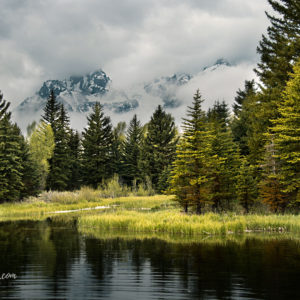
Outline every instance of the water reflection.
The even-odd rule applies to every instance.
[[[7,299],[161,299],[300,299],[300,249],[299,242],[286,239],[265,240],[250,238],[241,243],[237,242],[217,243],[171,243],[155,238],[141,239],[107,238],[92,238],[79,234],[76,227],[57,223],[37,222],[0,223],[0,273],[17,273],[17,280],[0,280],[0,298]]]

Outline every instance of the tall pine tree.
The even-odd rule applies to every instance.
[[[210,192],[214,210],[219,212],[234,208],[235,204],[237,203],[236,196],[236,191],[235,187],[240,161],[238,148],[233,141],[233,137],[230,129],[228,125],[229,117],[229,111],[227,105],[223,101],[222,103],[216,102],[212,108],[208,112],[208,118],[209,126],[213,135],[212,144],[212,154],[215,158],[210,177],[212,181]]]
[[[131,185],[135,179],[137,183],[141,182],[142,171],[140,168],[141,153],[141,149],[143,138],[143,129],[139,120],[138,120],[136,115],[134,115],[133,119],[130,121],[123,147],[124,150],[123,155],[123,163],[122,174],[125,181],[127,185]]]
[[[102,106],[97,102],[93,108],[93,112],[88,117],[88,124],[82,133],[83,137],[82,143],[83,149],[82,161],[83,167],[83,184],[90,185],[95,188],[106,179],[112,176],[111,163],[112,130],[111,122],[109,117],[104,116]]]
[[[207,128],[207,122],[205,113],[201,107],[203,100],[198,89],[194,96],[193,105],[188,108],[187,118],[184,119],[183,127],[184,131],[183,135],[178,145],[176,153],[176,158],[173,164],[173,169],[171,172],[171,187],[170,191],[176,195],[178,201],[184,208],[185,212],[187,212],[189,206],[194,207],[197,214],[202,213],[204,207],[212,204],[210,195],[211,183],[211,170],[213,165],[213,161],[216,157],[212,156],[212,137],[211,133]]]
[[[176,136],[176,132],[174,120],[172,116],[164,111],[160,105],[159,105],[153,114],[149,123],[147,127],[147,134],[143,146],[143,160],[142,167],[144,171],[146,176],[149,176],[152,182],[153,187],[155,188],[156,192],[160,192],[168,187],[167,186],[166,182],[161,182],[160,178],[171,164],[174,159],[176,149],[176,145],[178,141]]]
[[[22,178],[23,174],[22,153],[20,144],[20,140],[19,133],[17,133],[15,125],[13,125],[10,119],[11,114],[8,110],[10,103],[5,101],[2,94],[0,92],[0,202],[9,201],[15,201],[20,199],[23,186]]]
[[[60,110],[58,114],[58,118],[55,122],[54,127],[54,137],[55,145],[52,158],[50,160],[50,166],[49,173],[47,179],[47,189],[56,190],[62,191],[67,189],[68,184],[71,173],[70,167],[71,161],[69,144],[70,132],[69,122],[69,118],[62,103],[60,106]]]
[[[293,73],[282,96],[283,100],[278,105],[279,117],[271,121],[273,125],[270,129],[273,134],[276,152],[276,157],[279,162],[280,168],[280,182],[283,187],[282,191],[288,198],[291,206],[300,207],[300,195],[299,191],[300,183],[300,60],[299,58],[294,67]]]

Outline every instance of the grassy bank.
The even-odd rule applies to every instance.
[[[182,236],[196,237],[199,236],[240,234],[247,232],[288,232],[294,234],[300,234],[300,216],[288,215],[238,215],[233,213],[221,214],[207,213],[204,215],[190,215],[184,214],[174,201],[172,196],[165,196],[161,195],[151,196],[135,196],[108,198],[103,197],[100,191],[85,188],[76,192],[64,192],[60,193],[56,192],[45,193],[37,198],[32,198],[22,203],[0,204],[0,221],[29,220],[43,220],[47,218],[52,218],[58,215],[62,218],[68,218],[71,216],[77,219],[78,228],[83,232],[113,232],[120,231],[137,234],[149,233],[154,234],[176,234]]]
[[[204,215],[187,215],[182,213],[178,210],[163,210],[165,211],[149,212],[126,211],[106,212],[101,214],[80,216],[79,221],[79,228],[92,228],[96,230],[119,230],[137,233],[147,233],[151,232],[176,234],[192,236],[203,235],[217,235],[238,234],[246,232],[260,231],[269,232],[288,232],[300,234],[300,216],[286,215],[270,215],[266,216],[258,215],[252,215],[218,214],[208,213]]]
[[[27,220],[42,220],[55,215],[59,212],[64,211],[71,211],[69,214],[79,215],[86,214],[91,214],[95,212],[97,207],[102,206],[102,210],[115,211],[119,209],[143,211],[151,210],[166,209],[174,206],[176,203],[172,201],[173,197],[169,196],[155,195],[157,196],[135,196],[108,198],[103,197],[102,191],[93,190],[88,188],[84,188],[79,191],[73,192],[52,192],[44,193],[38,197],[29,199],[22,202],[0,204],[0,222],[6,221]],[[71,210],[83,210],[81,211],[73,211]],[[89,208],[91,210],[85,210]]]

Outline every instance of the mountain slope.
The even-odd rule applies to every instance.
[[[60,80],[48,80],[42,84],[41,88],[32,96],[26,99],[18,106],[14,109],[13,116],[23,131],[30,122],[39,120],[43,112],[44,107],[51,90],[53,89],[58,101],[64,104],[69,113],[72,127],[81,131],[86,124],[86,116],[91,112],[92,108],[96,101],[100,102],[103,106],[106,113],[111,116],[113,122],[124,121],[129,121],[135,112],[144,124],[148,121],[155,108],[159,104],[172,113],[179,124],[186,111],[186,106],[190,104],[193,96],[198,87],[205,97],[209,101],[205,102],[206,107],[216,100],[226,100],[229,104],[233,100],[235,92],[243,83],[243,78],[250,77],[245,75],[241,76],[241,72],[248,74],[250,69],[252,73],[252,66],[231,66],[225,59],[219,59],[211,67],[206,67],[196,74],[178,73],[168,76],[160,77],[146,83],[142,82],[123,90],[114,88],[113,82],[102,69],[82,76],[72,76],[68,79]]]

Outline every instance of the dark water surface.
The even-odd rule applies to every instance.
[[[211,242],[193,243],[171,243],[154,238],[140,240],[136,239],[109,238],[97,239],[80,235],[75,227],[44,222],[17,222],[13,223],[0,224],[0,274],[16,273],[17,279],[0,280],[0,299],[163,299],[300,299],[300,247],[298,241],[287,239],[260,239],[248,238],[242,242],[215,243]]]

